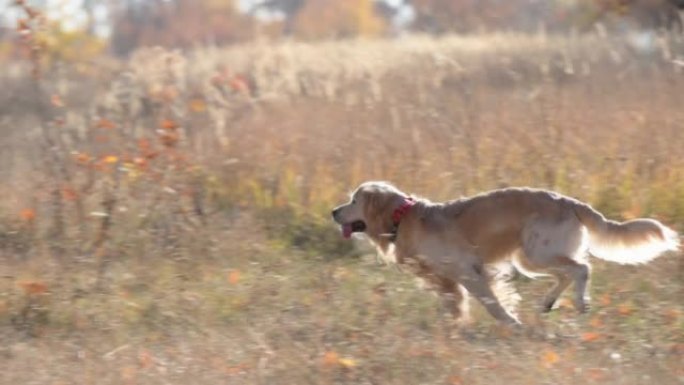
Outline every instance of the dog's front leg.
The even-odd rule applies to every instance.
[[[448,279],[440,279],[439,286],[439,292],[443,307],[451,314],[456,322],[460,324],[467,323],[470,319],[469,315],[468,292],[460,285]]]
[[[492,316],[498,320],[508,324],[519,324],[519,321],[503,308],[498,299],[493,292],[487,278],[484,274],[482,267],[477,265],[470,265],[463,268],[459,275],[459,281],[468,291],[472,295],[481,303]]]

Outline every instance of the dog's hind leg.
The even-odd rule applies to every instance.
[[[550,312],[553,308],[556,302],[562,293],[572,282],[572,278],[564,274],[554,274],[556,281],[554,285],[544,297],[542,304],[541,311],[545,313]]]
[[[575,289],[573,304],[576,310],[582,313],[588,311],[590,298],[589,299],[588,288],[590,268],[588,264],[578,262],[568,257],[558,257],[559,263],[548,268],[549,271],[558,278],[558,282],[545,298],[543,305],[545,310],[550,310],[562,292],[568,287],[570,283],[574,281]]]
[[[568,287],[570,283],[574,281],[574,307],[578,312],[583,313],[589,309],[589,301],[588,288],[590,268],[588,264],[580,263],[568,257],[557,257],[560,262],[547,269],[558,278],[558,282],[545,298],[543,305],[546,311],[550,310],[557,299],[564,289]]]
[[[542,306],[542,311],[550,311],[562,292],[574,281],[575,289],[574,306],[578,311],[583,312],[587,311],[589,298],[587,291],[590,270],[589,265],[586,261],[587,235],[585,230],[576,217],[570,215],[561,221],[549,220],[541,220],[530,223],[522,233],[523,253],[516,257],[516,262],[525,270],[535,273],[555,276],[557,280],[556,284],[543,299]]]
[[[584,313],[588,311],[590,306],[590,298],[588,292],[588,288],[590,273],[590,266],[587,264],[580,264],[578,263],[571,272],[573,278],[575,282],[575,292],[574,305],[577,311]]]

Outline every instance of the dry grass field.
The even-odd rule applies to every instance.
[[[680,36],[528,36],[502,35],[310,43],[258,43],[230,48],[200,48],[187,54],[146,48],[125,61],[104,58],[96,62],[46,63],[41,79],[32,80],[28,63],[3,63],[0,86],[0,383],[8,384],[684,384],[684,267],[682,255],[667,255],[645,266],[622,266],[594,260],[591,312],[578,316],[566,301],[553,313],[539,316],[536,305],[551,282],[518,277],[514,282],[522,296],[521,317],[527,328],[519,333],[500,328],[474,303],[475,323],[463,329],[453,328],[435,296],[418,288],[409,274],[381,263],[363,241],[344,242],[328,214],[358,182],[369,179],[390,180],[405,190],[435,200],[451,199],[493,188],[522,185],[554,189],[589,202],[612,219],[650,216],[684,232],[684,39]]]

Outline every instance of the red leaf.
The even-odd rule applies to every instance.
[[[581,335],[581,340],[585,342],[592,342],[597,340],[601,338],[601,334],[596,332],[586,332]]]
[[[24,291],[28,295],[40,295],[46,293],[48,289],[48,287],[46,283],[39,281],[21,281],[17,283]]]
[[[56,107],[64,107],[64,104],[60,96],[56,94],[55,94],[51,96],[51,104]]]
[[[241,278],[241,274],[239,270],[231,270],[228,275],[228,282],[233,285],[237,285],[239,282]]]
[[[30,208],[25,208],[21,210],[20,215],[20,216],[24,221],[31,222],[35,219],[36,215],[36,213],[34,209]]]
[[[62,195],[64,200],[69,201],[76,201],[78,198],[78,192],[70,186],[67,186],[62,189]]]
[[[96,127],[104,129],[113,129],[117,127],[117,125],[113,122],[112,121],[105,118],[103,118],[96,122]]]
[[[178,128],[179,126],[176,122],[170,119],[165,119],[160,122],[160,127],[166,130],[174,130]]]

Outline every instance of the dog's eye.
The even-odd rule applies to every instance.
[[[352,199],[352,204],[356,204],[356,199]]]

